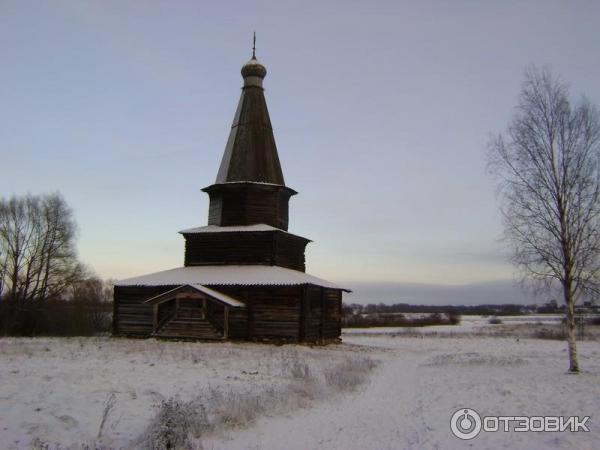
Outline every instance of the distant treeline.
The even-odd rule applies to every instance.
[[[437,325],[456,325],[460,323],[461,315],[450,313],[418,313],[414,314],[410,313],[373,313],[371,314],[345,314],[342,318],[342,327],[358,328],[365,327],[419,327]]]
[[[489,304],[468,306],[464,305],[414,305],[403,303],[388,305],[383,303],[362,305],[358,304],[343,304],[342,327],[374,327],[378,326],[415,327],[435,325],[455,325],[459,323],[462,315],[502,316],[511,315],[521,315],[531,313],[546,313],[561,312],[555,302],[549,302],[543,306],[511,304]]]
[[[414,305],[403,303],[388,305],[381,303],[364,305],[354,304],[343,304],[343,311],[344,315],[378,314],[401,313],[443,313],[457,315],[519,315],[534,312],[538,312],[541,307],[537,307],[533,305],[505,304],[461,305]],[[555,312],[556,307],[547,308],[549,312]]]

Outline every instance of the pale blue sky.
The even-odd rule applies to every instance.
[[[102,276],[119,278],[182,265],[184,240],[176,231],[207,223],[207,196],[199,190],[214,181],[240,92],[240,67],[250,56],[252,30],[257,30],[257,57],[267,66],[266,95],[287,185],[300,192],[290,203],[290,231],[315,240],[308,248],[308,272],[336,281],[388,281],[455,284],[508,279],[513,274],[498,240],[501,229],[492,180],[485,174],[485,150],[489,133],[504,129],[515,104],[526,64],[549,65],[571,84],[573,94],[585,93],[594,103],[600,104],[600,3],[592,1],[481,2],[475,1],[406,2],[324,1],[309,2],[93,1],[5,1],[0,2],[0,195],[60,191],[73,208],[80,228],[79,246],[81,258]]]

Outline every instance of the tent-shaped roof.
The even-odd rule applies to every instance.
[[[262,86],[262,80],[266,75],[266,68],[256,60],[254,55],[251,60],[243,66],[242,73],[244,80],[244,84],[215,184],[244,181],[249,182],[260,182],[284,185],[284,179],[278,155],[270,119]]]

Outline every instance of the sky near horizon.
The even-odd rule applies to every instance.
[[[575,98],[584,93],[594,104],[600,105],[600,3],[591,1],[417,2],[335,2],[63,1],[0,1],[0,196],[60,191],[73,209],[79,226],[80,258],[103,277],[122,278],[183,265],[183,238],[176,231],[207,224],[208,197],[200,189],[214,182],[242,86],[240,67],[251,55],[252,31],[257,31],[257,58],[266,65],[265,93],[287,186],[300,192],[290,200],[290,231],[314,240],[307,248],[307,272],[339,282],[387,281],[435,284],[466,284],[510,279],[513,274],[501,236],[501,223],[492,180],[485,170],[485,153],[490,134],[504,130],[513,111],[526,65],[548,65],[568,83]]]

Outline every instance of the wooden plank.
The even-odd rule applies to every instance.
[[[153,332],[157,332],[156,331],[158,327],[158,311],[159,305],[155,304],[154,306],[153,304]]]

